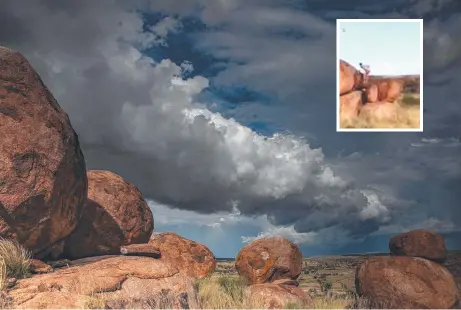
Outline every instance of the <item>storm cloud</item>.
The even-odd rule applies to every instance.
[[[459,2],[446,1],[438,5],[433,1],[352,1],[345,6],[317,1],[247,1],[55,1],[49,0],[31,1],[25,6],[17,1],[5,0],[0,11],[0,44],[19,50],[30,60],[67,113],[80,137],[88,168],[112,170],[136,184],[153,204],[203,214],[238,214],[242,217],[267,218],[260,235],[275,233],[290,235],[301,243],[323,240],[330,242],[347,242],[394,228],[400,230],[421,223],[453,228],[460,224],[459,187],[461,178],[460,149],[460,97],[459,78],[461,49],[460,35],[454,29],[461,28],[461,15],[452,13]],[[425,69],[424,104],[427,111],[424,121],[425,133],[349,134],[335,132],[335,18],[358,18],[425,18]],[[270,100],[250,99],[229,110],[202,94],[210,90],[227,89],[241,85]],[[155,50],[168,48],[170,36],[181,36],[193,44],[193,50],[184,50],[177,59],[158,59]],[[193,53],[200,53],[223,66],[212,75],[196,75]],[[259,133],[249,125],[255,119],[274,128],[270,134]]]

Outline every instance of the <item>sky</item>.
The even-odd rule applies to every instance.
[[[351,21],[343,21],[339,22],[339,45],[338,54],[340,58],[359,68],[359,62],[370,66],[371,74],[382,75],[419,75],[421,72],[421,61],[422,57],[421,46],[421,30],[422,24],[418,21],[412,20],[410,21],[365,21],[361,22]]]
[[[140,189],[153,211],[156,231],[173,231],[206,245],[219,257],[233,257],[247,243],[264,236],[283,236],[297,243],[306,256],[344,253],[387,251],[389,236],[412,229],[425,228],[444,234],[449,248],[461,248],[461,190],[461,108],[459,104],[461,71],[460,1],[400,0],[376,1],[367,0],[333,1],[305,0],[218,0],[131,0],[41,0],[31,1],[3,0],[0,12],[0,44],[22,52],[35,68],[69,117],[78,135],[88,169],[103,169],[119,174]],[[336,18],[424,18],[424,133],[336,133]]]

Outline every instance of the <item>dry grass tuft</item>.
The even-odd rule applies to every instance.
[[[160,293],[154,296],[147,296],[142,298],[104,299],[101,295],[100,304],[93,302],[93,305],[97,305],[101,308],[108,309],[165,309],[199,309],[198,303],[193,300],[193,294],[185,293],[177,295],[169,290],[162,290]]]
[[[7,271],[5,262],[1,257],[0,260],[0,291],[4,291],[7,287]]]
[[[286,304],[283,309],[303,309],[304,307],[303,305],[296,303],[290,302]]]
[[[356,301],[352,298],[348,297],[341,298],[335,297],[320,297],[314,299],[314,306],[313,304],[314,309],[341,309],[352,308],[352,306],[355,302]]]
[[[246,281],[238,276],[220,276],[218,277],[213,277],[197,281],[199,296],[199,308],[206,309],[259,309],[264,308],[263,304],[263,300],[251,300],[245,295]],[[367,301],[352,295],[348,295],[343,297],[324,297],[314,298],[314,303],[311,309],[354,309],[352,308],[365,309],[370,308]],[[287,309],[306,309],[306,306],[295,303],[288,303],[282,308]]]
[[[237,276],[225,276],[223,277],[210,277],[197,281],[197,287],[199,294],[199,300],[200,308],[209,309],[235,309],[237,308],[242,309],[259,308],[254,306],[246,297],[244,292],[246,285],[245,281],[241,278]]]
[[[400,101],[402,106],[419,106],[420,104],[420,96],[416,94],[403,94],[403,95]]]
[[[7,272],[6,265],[3,259],[0,256],[0,309],[6,309],[10,307],[11,298],[8,296],[6,292],[7,284]]]
[[[395,103],[384,103],[380,106],[376,105],[377,109],[369,110],[370,113],[361,113],[357,118],[342,120],[340,124],[341,128],[372,128],[376,129],[391,128],[420,128],[420,104],[419,95],[415,94],[405,94]],[[395,105],[395,110],[392,110],[393,113],[389,112],[389,109],[386,109],[386,105]],[[387,113],[389,117],[382,116]]]
[[[313,308],[316,309],[371,309],[369,302],[365,299],[354,295],[355,296],[349,295],[344,296],[320,297],[314,299],[314,303]]]
[[[11,297],[5,292],[7,291],[0,291],[0,309],[11,309]]]
[[[0,238],[0,257],[3,261],[5,265],[7,277],[11,277],[19,279],[29,276],[29,260],[31,257],[31,253],[15,241],[7,239]]]
[[[105,300],[101,294],[93,294],[88,296],[84,295],[80,296],[78,303],[80,308],[83,309],[105,309],[106,307],[106,302]]]

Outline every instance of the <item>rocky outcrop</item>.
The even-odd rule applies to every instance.
[[[403,82],[403,92],[406,93],[419,94],[420,92],[420,86],[421,82],[420,77],[419,75],[402,75],[397,78]],[[389,78],[384,76],[380,76],[372,75],[374,76],[370,76],[370,84],[373,84],[374,81]]]
[[[431,261],[425,259],[419,258],[400,256],[389,256],[387,257],[376,257],[366,260],[357,268],[356,277],[356,290],[359,295],[367,298],[373,307],[377,308],[424,309],[446,309],[455,307],[460,297],[457,285],[451,273],[443,266]]]
[[[390,254],[398,256],[409,256],[425,258],[436,262],[443,263],[447,257],[447,251],[443,237],[437,233],[426,230],[414,230],[401,234],[397,235],[391,238],[389,244]]]
[[[381,78],[383,79],[378,79],[371,81],[367,87],[367,96],[368,102],[389,102],[393,103],[400,97],[403,91],[404,83],[403,79],[397,78]]]
[[[53,268],[49,265],[39,260],[35,259],[30,259],[29,262],[29,271],[33,274],[35,274],[48,273],[53,271]]]
[[[339,67],[340,72],[339,73],[339,92],[340,96],[341,96],[350,92],[364,87],[364,76],[361,72],[357,70],[350,64],[344,60],[340,60]]]
[[[340,97],[340,115],[342,122],[346,121],[351,120],[358,116],[363,105],[362,98],[362,92],[358,91],[353,91],[341,96]]]
[[[236,258],[235,266],[239,275],[246,281],[248,285],[245,290],[246,297],[253,303],[266,309],[294,308],[312,307],[313,302],[310,296],[302,289],[298,287],[299,283],[298,278],[302,270],[302,254],[297,245],[282,237],[268,237],[253,241],[241,249]]]
[[[278,280],[288,279],[291,280],[297,280],[302,270],[302,254],[297,245],[282,237],[269,237],[256,240],[242,248],[236,258],[235,266],[239,275],[247,279],[249,284],[254,284],[269,283]]]
[[[16,285],[8,292],[11,299],[10,307],[21,308],[112,308],[116,309],[125,308],[177,308],[181,309],[196,308],[197,296],[192,280],[177,269],[160,260],[146,257],[104,256],[74,261],[71,267],[59,269],[51,273],[43,274],[17,281]]]
[[[367,88],[365,90],[365,94],[366,102],[372,103],[378,101],[378,87],[376,84],[372,84]]]
[[[390,104],[394,104],[397,100],[401,98],[404,91],[415,91],[419,92],[419,86],[420,80],[418,76],[404,76],[392,77],[366,76],[344,60],[340,60],[339,63],[339,116],[341,127],[349,127],[349,124],[354,122],[357,117],[364,115],[363,119],[371,118],[379,120],[394,121],[398,116],[399,111],[397,106],[391,108]],[[386,106],[385,108],[377,107],[378,104]]]
[[[256,304],[261,306],[265,309],[284,309],[285,307],[305,309],[306,308],[311,308],[313,304],[312,298],[302,289],[296,286],[279,284],[269,283],[257,284],[248,286],[245,290],[246,296]]]
[[[159,249],[161,254],[161,260],[166,262],[179,269],[189,276],[198,279],[203,278],[213,273],[216,267],[216,259],[213,253],[204,245],[194,241],[185,238],[175,233],[169,232],[165,232],[161,233],[154,233],[151,238],[148,244],[155,249]]]
[[[357,293],[369,300],[372,306],[379,308],[433,308],[444,309],[457,307],[460,302],[460,294],[453,275],[440,263],[446,260],[447,254],[443,237],[433,232],[425,230],[415,230],[392,237],[389,243],[391,256],[375,257],[367,260],[357,267],[355,282]]]
[[[364,104],[362,91],[366,84],[364,74],[359,71],[349,63],[343,60],[340,60],[339,65],[339,105],[339,116],[341,125],[346,126],[354,120],[358,116],[363,105]]]
[[[133,184],[128,182],[121,177],[109,171],[89,170],[88,175],[88,199],[84,206],[82,216],[75,231],[66,239],[64,249],[64,257],[72,259],[91,256],[119,254],[121,246],[136,243],[144,243],[148,241],[153,231],[153,215],[141,193]]]
[[[85,161],[81,151],[77,135],[72,127],[67,114],[63,111],[39,76],[25,58],[19,53],[0,46],[0,198],[0,237],[15,239],[31,251],[39,258],[47,257],[49,253],[48,249],[67,236],[74,230],[81,215],[81,210],[87,194],[87,181]]]

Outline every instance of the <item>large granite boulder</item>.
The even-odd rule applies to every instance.
[[[87,185],[86,166],[77,135],[71,125],[68,115],[63,111],[37,73],[21,53],[0,46],[0,224],[0,237],[14,239],[31,251],[38,258],[48,257],[50,249],[70,234],[75,228],[81,215],[82,207],[87,195]]]
[[[136,243],[144,243],[148,241],[153,231],[154,226],[152,213],[141,192],[131,183],[119,176],[109,171],[91,170],[88,173],[88,199],[84,206],[82,216],[74,232],[66,239],[63,257],[71,259],[101,255],[120,254],[120,246]]]
[[[390,254],[398,256],[406,256],[421,257],[441,263],[445,261],[447,257],[447,251],[443,237],[437,233],[421,229],[419,230],[414,230],[401,234],[395,236],[391,238],[389,244]]]
[[[216,265],[216,259],[213,253],[203,244],[193,241],[171,232],[153,233],[148,245],[154,250],[159,249],[161,256],[160,260],[167,262],[173,266],[181,270],[190,277],[197,279],[201,279],[210,275],[215,271]]]
[[[244,277],[251,284],[256,284],[269,283],[274,281],[283,279],[296,280],[302,271],[302,254],[297,245],[282,237],[269,237],[256,240],[247,245],[241,249],[236,258],[235,266],[240,276]]]
[[[403,256],[385,256],[383,257],[373,257],[361,263],[357,268],[355,281],[357,294],[367,299],[372,307],[377,308],[422,309],[446,309],[456,307],[460,298],[460,294],[457,285],[453,276],[444,266],[426,259]]]

